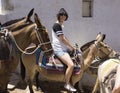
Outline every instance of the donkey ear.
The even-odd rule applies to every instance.
[[[104,41],[106,37],[106,34],[103,34],[103,40],[101,41]]]
[[[26,22],[30,22],[28,21],[32,22],[31,19],[30,19],[33,14],[34,10],[34,9],[35,8],[31,9],[26,18]]]
[[[96,41],[97,40],[103,35],[101,34],[103,33],[99,32],[96,37]]]
[[[106,35],[104,34],[99,33],[96,38],[97,41],[101,42],[102,40],[102,43],[105,39]]]
[[[39,18],[37,14],[35,12],[34,17],[34,19],[36,24],[41,27],[42,25]]]

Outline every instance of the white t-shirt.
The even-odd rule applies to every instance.
[[[52,30],[52,46],[54,51],[65,50],[66,51],[67,50],[67,46],[62,42],[60,41],[59,36],[60,35],[64,35],[63,30],[64,26],[62,24],[62,26],[57,22],[53,25]]]

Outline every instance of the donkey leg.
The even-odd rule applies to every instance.
[[[32,86],[33,84],[34,75],[32,75],[30,74],[28,81],[29,89],[30,93],[34,93]]]
[[[20,87],[20,88],[25,89],[27,87],[27,83],[25,82],[26,70],[22,60],[21,55],[19,60],[20,62],[19,66],[20,64],[20,73],[21,79],[16,85],[16,87]],[[21,86],[21,85],[22,85],[23,86]]]
[[[75,85],[76,86],[74,86],[77,90],[78,91],[73,93],[84,93],[84,91],[81,83],[79,83],[79,80]]]
[[[11,93],[7,90],[0,90],[0,93]]]
[[[20,71],[21,69],[20,73],[22,80],[25,81],[26,71],[25,67],[22,60],[21,56],[20,55]]]
[[[36,70],[34,69],[30,70],[32,71],[28,71],[29,78],[28,81],[29,89],[30,93],[34,93],[32,86],[33,85],[33,81],[35,77],[36,73]]]
[[[32,80],[28,79],[30,80],[28,80],[29,88],[30,93],[34,93],[32,86]]]
[[[37,91],[41,91],[41,88],[39,78],[39,72],[36,72],[35,78],[36,84],[36,89]]]
[[[30,93],[34,93],[32,86],[33,85],[33,81],[35,78],[36,82],[36,87],[38,90],[39,86],[39,78],[38,80],[39,73],[36,69],[32,69],[32,73],[27,73],[30,75],[29,78],[29,83],[28,81]]]
[[[92,93],[97,93],[98,85],[99,87],[99,82],[98,77],[97,77],[94,87]]]
[[[0,93],[9,93],[9,91],[7,89],[7,83],[3,84],[0,84]]]
[[[39,77],[39,72],[36,72],[35,79],[36,85],[36,89],[39,90],[39,82],[38,75]]]

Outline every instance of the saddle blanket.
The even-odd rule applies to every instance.
[[[49,57],[49,58],[44,55],[42,55],[41,53],[41,51],[39,48],[38,51],[36,53],[36,63],[41,67],[45,68],[47,71],[47,72],[52,73],[65,73],[67,66],[62,63],[58,58],[54,57],[54,59],[54,61],[53,58],[51,57]],[[76,63],[73,71],[74,74],[80,74],[81,69],[81,65],[77,64]],[[42,57],[41,59],[41,55],[43,56]],[[55,65],[54,62],[52,62],[55,61]]]
[[[62,64],[57,64],[56,66],[52,63],[48,63],[45,65],[44,65],[40,62],[39,61],[39,66],[40,66],[46,69],[48,71],[46,72],[53,73],[65,73],[67,66],[66,66]],[[76,65],[74,68],[73,73],[76,74],[80,74],[81,66],[80,65]],[[57,67],[57,68],[56,69],[56,67]]]

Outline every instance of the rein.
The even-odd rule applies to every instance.
[[[38,31],[39,29],[42,30],[45,30],[45,28],[43,29],[43,26],[42,28],[38,28],[37,29],[37,25],[35,28],[35,32],[38,40],[39,41],[39,45],[31,52],[27,52],[26,50],[22,50],[18,45],[16,42],[16,41],[12,34],[9,36],[12,36],[12,38],[15,43],[15,44],[20,52],[21,52],[28,55],[35,53],[42,45],[46,45],[52,43],[50,41],[48,42],[43,43],[42,41],[43,41],[41,37],[41,35],[38,35]],[[52,50],[52,47],[51,49],[43,51],[43,53],[48,52]]]
[[[44,26],[40,28],[39,29],[36,25],[35,30],[38,40],[41,44],[41,47],[43,44],[46,50],[43,50],[43,53],[46,53],[53,50],[51,47],[51,49],[47,49],[46,46],[46,45],[52,43],[50,41],[48,42],[43,43],[42,37],[40,33],[40,35],[38,34],[38,30],[46,30],[46,28]]]
[[[36,35],[40,44],[34,49],[36,50],[32,50],[34,51],[28,53],[27,51],[21,49],[18,45],[14,37],[10,31],[9,33],[7,29],[4,30],[4,35],[6,36],[10,36],[10,37],[12,40],[14,44],[20,52],[24,53],[25,54],[29,54],[27,55],[35,53],[39,47],[40,48],[42,45],[49,44],[51,42],[41,43],[41,42],[38,35],[37,31],[35,30],[36,31]],[[46,52],[51,51],[51,49],[49,50],[43,51]]]

